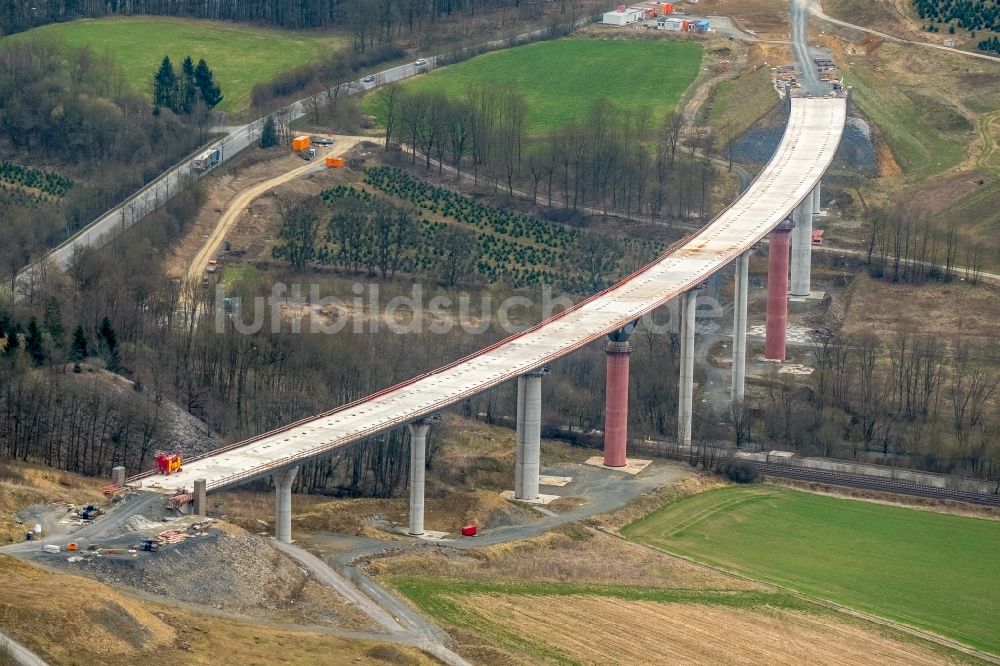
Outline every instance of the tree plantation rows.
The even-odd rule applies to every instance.
[[[970,31],[974,37],[976,30],[986,30],[1000,33],[1000,5],[991,0],[914,0],[914,5],[921,19],[930,19],[936,24],[955,24],[959,28]],[[949,32],[954,33],[954,28],[950,27]],[[941,30],[935,26],[935,31]]]
[[[47,203],[40,198],[9,193],[12,188],[3,187],[0,196],[8,205],[0,206],[0,224],[4,231],[4,241],[0,246],[0,259],[5,281],[19,268],[131,194],[190,151],[204,136],[197,126],[167,110],[155,115],[149,99],[130,90],[121,69],[111,60],[86,49],[75,49],[49,42],[33,41],[6,45],[0,52],[0,154],[0,182],[40,191],[60,200]],[[60,174],[32,168],[31,164],[47,164],[60,163]]]
[[[35,169],[18,165],[4,161],[0,161],[0,185],[7,184],[36,190],[53,197],[64,197],[73,185],[72,180],[52,171]]]
[[[279,242],[272,254],[300,268],[309,263],[334,265],[353,273],[365,272],[385,278],[400,272],[433,276],[448,287],[475,280],[518,288],[549,284],[577,293],[588,293],[602,288],[655,257],[661,248],[658,243],[625,237],[618,238],[544,221],[499,208],[490,207],[448,189],[433,186],[393,167],[366,168],[366,182],[405,205],[401,207],[380,196],[345,185],[324,192],[321,198],[334,210],[322,229],[322,211],[310,206],[301,206],[285,213]]]
[[[681,146],[682,121],[676,114],[657,121],[650,111],[624,112],[605,98],[594,103],[584,118],[543,136],[528,137],[526,127],[527,106],[522,94],[515,88],[480,85],[471,87],[460,99],[451,99],[441,91],[392,86],[379,93],[374,106],[386,130],[386,147],[402,146],[414,164],[419,158],[428,170],[434,165],[440,174],[447,164],[458,174],[470,171],[477,182],[482,180],[513,195],[516,187],[531,194],[534,201],[576,210],[587,207],[653,218],[707,219],[711,212],[711,192],[717,176],[709,158],[715,142],[711,133],[704,134],[686,151]]]

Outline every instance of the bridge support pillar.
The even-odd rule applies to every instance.
[[[821,213],[821,181],[817,181],[817,183],[812,193],[812,212],[815,216]]]
[[[690,446],[692,436],[693,400],[694,349],[696,323],[698,287],[682,294],[680,310],[681,356],[679,386],[678,417],[678,443],[682,446]]]
[[[515,470],[515,481],[514,498],[521,500],[536,500],[539,496],[541,409],[541,378],[549,373],[549,368],[546,366],[518,378],[517,395]]]
[[[424,509],[425,487],[426,457],[426,438],[430,425],[440,421],[440,416],[434,415],[417,420],[409,425],[410,441],[410,467],[409,476],[410,496],[409,525],[408,534],[415,536],[424,535]]]
[[[792,226],[787,219],[769,234],[768,283],[765,341],[765,358],[769,360],[785,361],[788,300],[788,278],[790,237]]]
[[[111,479],[113,484],[124,488],[126,481],[126,468],[123,466],[117,466],[112,469]]]
[[[819,185],[816,189],[808,196],[794,209],[793,214],[794,227],[791,233],[791,267],[790,290],[791,295],[797,297],[807,297],[811,292],[811,263],[813,202],[818,192]]]
[[[193,514],[204,517],[207,513],[207,483],[206,479],[196,479],[194,482],[194,489]]]
[[[749,284],[748,279],[749,262],[751,250],[740,255],[735,264],[734,307],[731,401],[734,416],[739,414],[745,395],[746,346],[748,297]]]
[[[291,489],[300,467],[296,466],[283,471],[274,473],[272,477],[276,492],[276,509],[275,538],[284,543],[291,543]]]
[[[610,467],[622,467],[626,466],[627,448],[629,376],[629,358],[635,346],[628,340],[635,327],[634,322],[608,336],[604,349],[606,353],[606,394],[604,440],[604,465]]]

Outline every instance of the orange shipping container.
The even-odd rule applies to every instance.
[[[661,3],[661,15],[667,15],[673,13],[674,9],[674,5],[671,3]]]
[[[682,31],[689,31],[690,29],[690,21],[688,20],[683,20],[682,25]]]
[[[341,158],[329,156],[325,158],[325,163],[327,167],[338,168],[342,168],[345,164],[345,159]]]
[[[311,144],[311,138],[308,136],[298,136],[293,139],[292,144],[292,149],[296,151],[304,150],[309,148]]]

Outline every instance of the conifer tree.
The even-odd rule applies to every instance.
[[[169,57],[165,55],[158,70],[154,76],[153,87],[153,101],[155,106],[174,109],[175,105],[175,98],[177,90],[177,77]]]
[[[42,329],[35,317],[32,317],[27,328],[27,333],[25,341],[25,348],[26,352],[36,366],[40,366],[45,363],[47,356]]]
[[[208,109],[213,109],[222,101],[223,97],[221,93],[221,89],[214,80],[212,72],[204,59],[200,59],[194,71],[194,81],[203,102]]]

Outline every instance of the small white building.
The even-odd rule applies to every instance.
[[[676,31],[682,31],[683,20],[678,18],[661,17],[657,21],[657,29]]]
[[[632,23],[643,21],[643,11],[631,8],[625,8],[617,11],[603,13],[603,24],[622,26]]]

